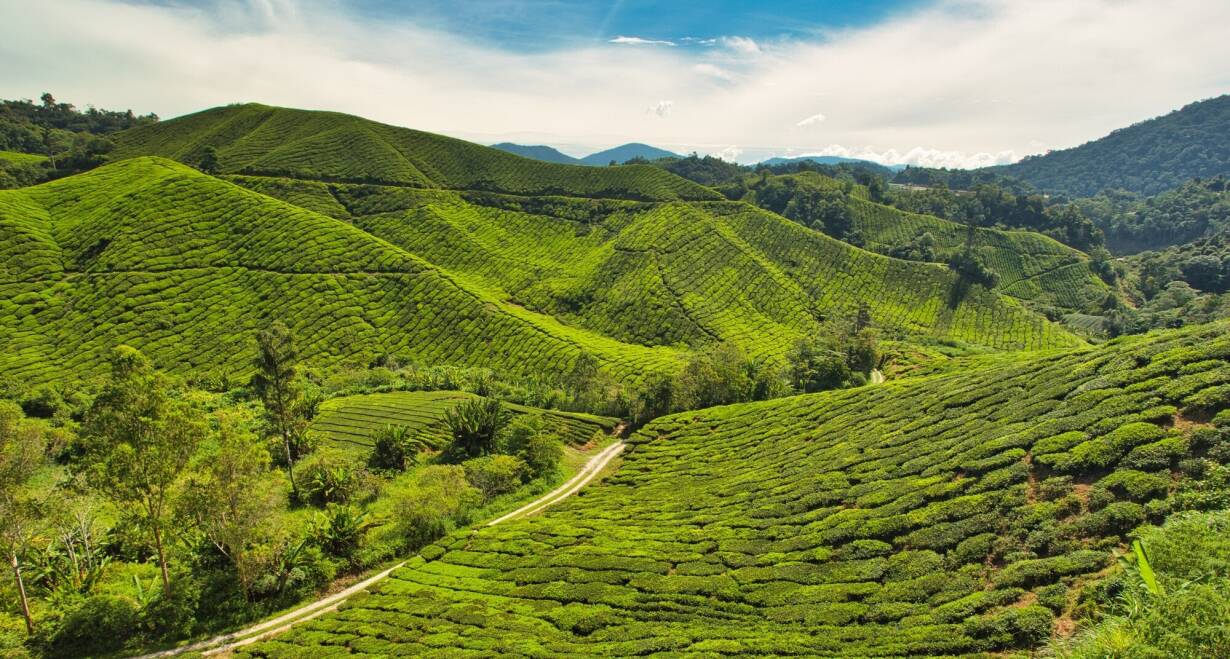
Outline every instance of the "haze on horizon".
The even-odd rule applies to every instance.
[[[387,0],[211,0],[199,4],[173,0],[60,0],[54,3],[0,2],[0,54],[7,63],[0,90],[5,98],[35,97],[48,90],[64,101],[173,116],[228,103],[249,101],[342,112],[487,143],[548,144],[577,156],[631,140],[748,163],[777,155],[842,155],[895,163],[965,167],[1011,162],[1029,154],[1076,145],[1118,128],[1230,90],[1230,40],[1208,26],[1230,24],[1230,3],[1211,0],[1087,0],[1023,2],[1004,0],[906,0],[747,3],[571,2],[504,0],[417,3],[411,10]]]

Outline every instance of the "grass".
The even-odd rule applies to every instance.
[[[44,161],[48,158],[42,155],[0,150],[0,162],[18,165],[30,165],[39,163]]]
[[[445,412],[467,400],[478,398],[473,394],[456,391],[436,391],[432,392],[398,392],[367,394],[334,398],[323,403],[318,417],[313,422],[309,430],[329,444],[365,458],[370,451],[374,434],[389,425],[406,427],[436,449],[444,446],[450,439],[444,420]],[[558,435],[568,446],[585,445],[597,435],[608,435],[618,423],[618,419],[552,410],[546,410],[505,403],[511,413],[543,415],[548,422],[548,429]]]
[[[1230,378],[1230,336],[1224,323],[1026,358],[956,374],[904,379],[886,385],[705,410],[659,419],[635,435],[619,472],[580,497],[535,518],[451,536],[429,548],[370,595],[352,600],[339,611],[248,650],[255,656],[296,656],[325,652],[579,655],[667,652],[726,652],[870,655],[953,654],[1032,647],[1050,638],[1055,617],[1070,613],[1066,589],[1107,567],[1134,527],[1167,514],[1166,494],[1182,461],[1203,451],[1190,426],[1173,423]],[[1161,474],[1163,489],[1123,488],[1136,474]]]

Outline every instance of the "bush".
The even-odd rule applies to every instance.
[[[391,493],[396,529],[407,549],[416,550],[442,537],[459,523],[464,523],[470,510],[480,503],[482,494],[467,482],[464,468],[457,466],[434,465],[422,469],[416,476],[413,482]]]
[[[138,633],[139,608],[136,602],[128,598],[106,595],[95,595],[85,600],[80,607],[68,614],[53,635],[51,641],[51,653],[56,656],[80,657],[117,652]]]
[[[382,469],[398,471],[403,471],[409,466],[417,464],[421,452],[426,447],[426,443],[416,437],[408,427],[388,425],[375,433],[373,447],[369,461],[369,465],[374,469]]]
[[[360,499],[368,484],[367,475],[362,469],[356,468],[343,454],[332,452],[319,452],[311,456],[296,467],[297,478],[300,485],[300,495],[306,502],[321,507],[334,503],[346,503]]]
[[[509,422],[509,414],[498,400],[482,398],[465,402],[446,412],[445,421],[453,441],[450,451],[456,455],[468,457],[475,457],[495,452],[497,433]]]
[[[486,502],[497,496],[514,490],[521,484],[523,476],[528,474],[526,463],[519,458],[507,455],[494,455],[474,458],[463,463],[466,480],[481,492]]]
[[[1143,502],[1155,498],[1165,496],[1169,489],[1170,481],[1168,477],[1127,469],[1119,470],[1100,480],[1099,485],[1122,497],[1135,501]]]
[[[972,618],[965,623],[965,632],[975,638],[984,639],[991,648],[999,649],[1031,647],[1051,637],[1054,616],[1050,610],[1041,606],[1031,605],[1025,607],[1005,609],[993,614]]]

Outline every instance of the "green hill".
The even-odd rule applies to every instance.
[[[525,375],[565,371],[583,350],[594,355],[617,377],[632,382],[647,373],[678,368],[681,357],[675,350],[627,345],[508,304],[417,257],[341,221],[261,195],[161,158],[136,158],[33,188],[0,192],[0,231],[5,248],[0,266],[0,336],[5,347],[0,366],[11,377],[40,381],[61,377],[67,370],[83,376],[98,372],[109,347],[125,342],[146,352],[163,367],[178,372],[226,371],[246,374],[255,330],[278,318],[288,323],[300,337],[305,357],[317,362],[367,361],[379,354],[405,353],[426,362],[487,366]]]
[[[1027,158],[1016,164],[989,168],[981,171],[1018,178],[1044,191],[1061,192],[1078,196],[1091,196],[1109,188],[1120,188],[1143,194],[1154,194],[1178,186],[1190,179],[1230,174],[1230,94],[1193,103],[1171,113],[1117,130],[1107,136],[1076,147]]]
[[[270,107],[252,104],[216,108],[123,132],[116,136],[115,160],[141,155],[158,155],[194,165],[200,164],[208,146],[216,150],[218,172],[273,175],[333,181],[381,183],[423,188],[477,189],[529,195],[562,194],[585,197],[660,200],[719,198],[717,193],[651,166],[632,166],[609,169],[544,163],[453,138],[383,124],[344,114]]]
[[[953,374],[903,380],[878,386],[711,409],[658,419],[636,435],[618,473],[538,517],[456,533],[428,548],[387,580],[333,612],[244,650],[251,656],[283,657],[325,654],[630,655],[673,652],[879,656],[948,655],[1037,646],[1051,636],[1056,618],[1073,615],[1078,587],[1113,563],[1127,533],[1143,522],[1162,520],[1171,508],[1166,495],[1200,472],[1187,457],[1205,454],[1215,433],[1205,420],[1230,404],[1230,328],[1225,323],[1114,342],[1101,347],[1012,360]]]
[[[820,318],[852,316],[866,303],[876,324],[892,334],[948,339],[997,348],[1042,348],[1074,345],[1080,341],[1009,299],[963,284],[944,267],[888,258],[860,250],[741,202],[645,203],[567,198],[527,198],[483,193],[412,189],[390,186],[330,184],[257,177],[234,177],[236,183],[332,214],[527,308],[633,344],[695,346],[714,340],[733,340],[751,355],[778,359],[797,337],[818,331]]]
[[[972,237],[973,250],[998,277],[997,292],[1026,302],[1074,311],[1082,311],[1098,306],[1111,290],[1096,274],[1087,255],[1037,232],[976,228]],[[945,263],[951,255],[964,249],[970,238],[967,226],[932,216],[908,212],[870,200],[865,186],[855,186],[850,192],[841,196],[839,201],[849,207],[852,229],[866,249],[883,254],[896,254],[927,233],[932,238],[934,251],[930,262]],[[807,194],[838,194],[843,188],[840,181],[812,172],[770,177],[762,182],[759,176],[745,179],[753,187],[746,200],[781,212],[804,224],[809,220],[794,199]],[[768,199],[758,189],[766,184],[776,188],[782,186],[790,188],[790,199],[781,199],[781,192]]]

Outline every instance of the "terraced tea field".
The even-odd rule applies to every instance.
[[[1112,552],[1134,526],[1166,515],[1166,496],[1185,478],[1184,459],[1207,452],[1207,418],[1230,405],[1230,325],[1221,323],[1001,362],[953,374],[904,379],[877,386],[704,410],[659,419],[635,435],[617,474],[540,516],[453,535],[429,547],[372,592],[272,640],[246,648],[250,656],[390,655],[479,656],[514,654],[541,656],[629,655],[673,652],[882,656],[967,653],[1036,645],[1050,636],[1055,617],[1071,613],[1075,585],[1114,562]]]
[[[405,251],[338,220],[249,191],[164,159],[137,158],[105,166],[89,173],[30,188],[0,192],[0,343],[0,370],[29,382],[48,381],[69,370],[83,377],[98,373],[111,346],[127,342],[148,354],[162,367],[179,373],[223,371],[242,378],[249,370],[255,332],[276,318],[287,322],[297,334],[303,356],[316,362],[369,362],[375,355],[404,353],[427,363],[467,364],[527,375],[566,372],[582,351],[592,354],[616,377],[632,383],[650,372],[674,372],[684,359],[678,349],[630,345],[510,304]]]
[[[778,360],[795,339],[816,332],[821,318],[851,316],[868,303],[877,326],[891,333],[936,337],[1004,349],[1030,349],[1078,345],[1079,340],[1005,297],[963,286],[946,268],[891,259],[860,250],[740,202],[642,203],[555,198],[543,199],[382,186],[311,183],[258,177],[237,177],[237,183],[290,201],[332,210],[333,215],[525,307],[624,342],[645,345],[693,347],[716,339],[732,341],[754,356]]]
[[[1073,310],[1084,310],[1101,302],[1110,290],[1093,271],[1088,256],[1047,236],[1031,231],[976,228],[972,245],[990,269],[999,275],[998,292],[1025,301],[1036,302]],[[904,246],[926,232],[935,239],[936,261],[943,264],[952,253],[963,248],[968,238],[966,227],[958,223],[927,215],[912,213],[871,201],[864,186],[854,186],[847,200],[856,229],[868,250],[885,254],[894,248]],[[840,182],[812,171],[779,177],[791,179],[798,187],[834,191],[842,189]],[[747,180],[754,185],[756,176]]]
[[[414,187],[484,190],[531,195],[563,194],[582,197],[650,200],[719,199],[715,192],[651,166],[603,168],[545,163],[448,137],[382,124],[348,115],[247,104],[215,108],[176,119],[126,131],[118,135],[114,159],[143,155],[157,155],[196,165],[208,145],[216,149],[221,173],[274,175],[318,180],[392,184]]]
[[[449,440],[449,432],[444,423],[445,413],[462,402],[477,398],[474,394],[455,391],[430,392],[389,392],[334,398],[324,402],[309,430],[332,445],[345,451],[365,456],[371,451],[373,434],[388,426],[403,426],[435,448],[443,447]],[[547,428],[569,444],[582,446],[598,435],[607,435],[619,424],[619,419],[553,410],[546,410],[505,403],[512,414],[531,414],[544,416],[548,423]]]

